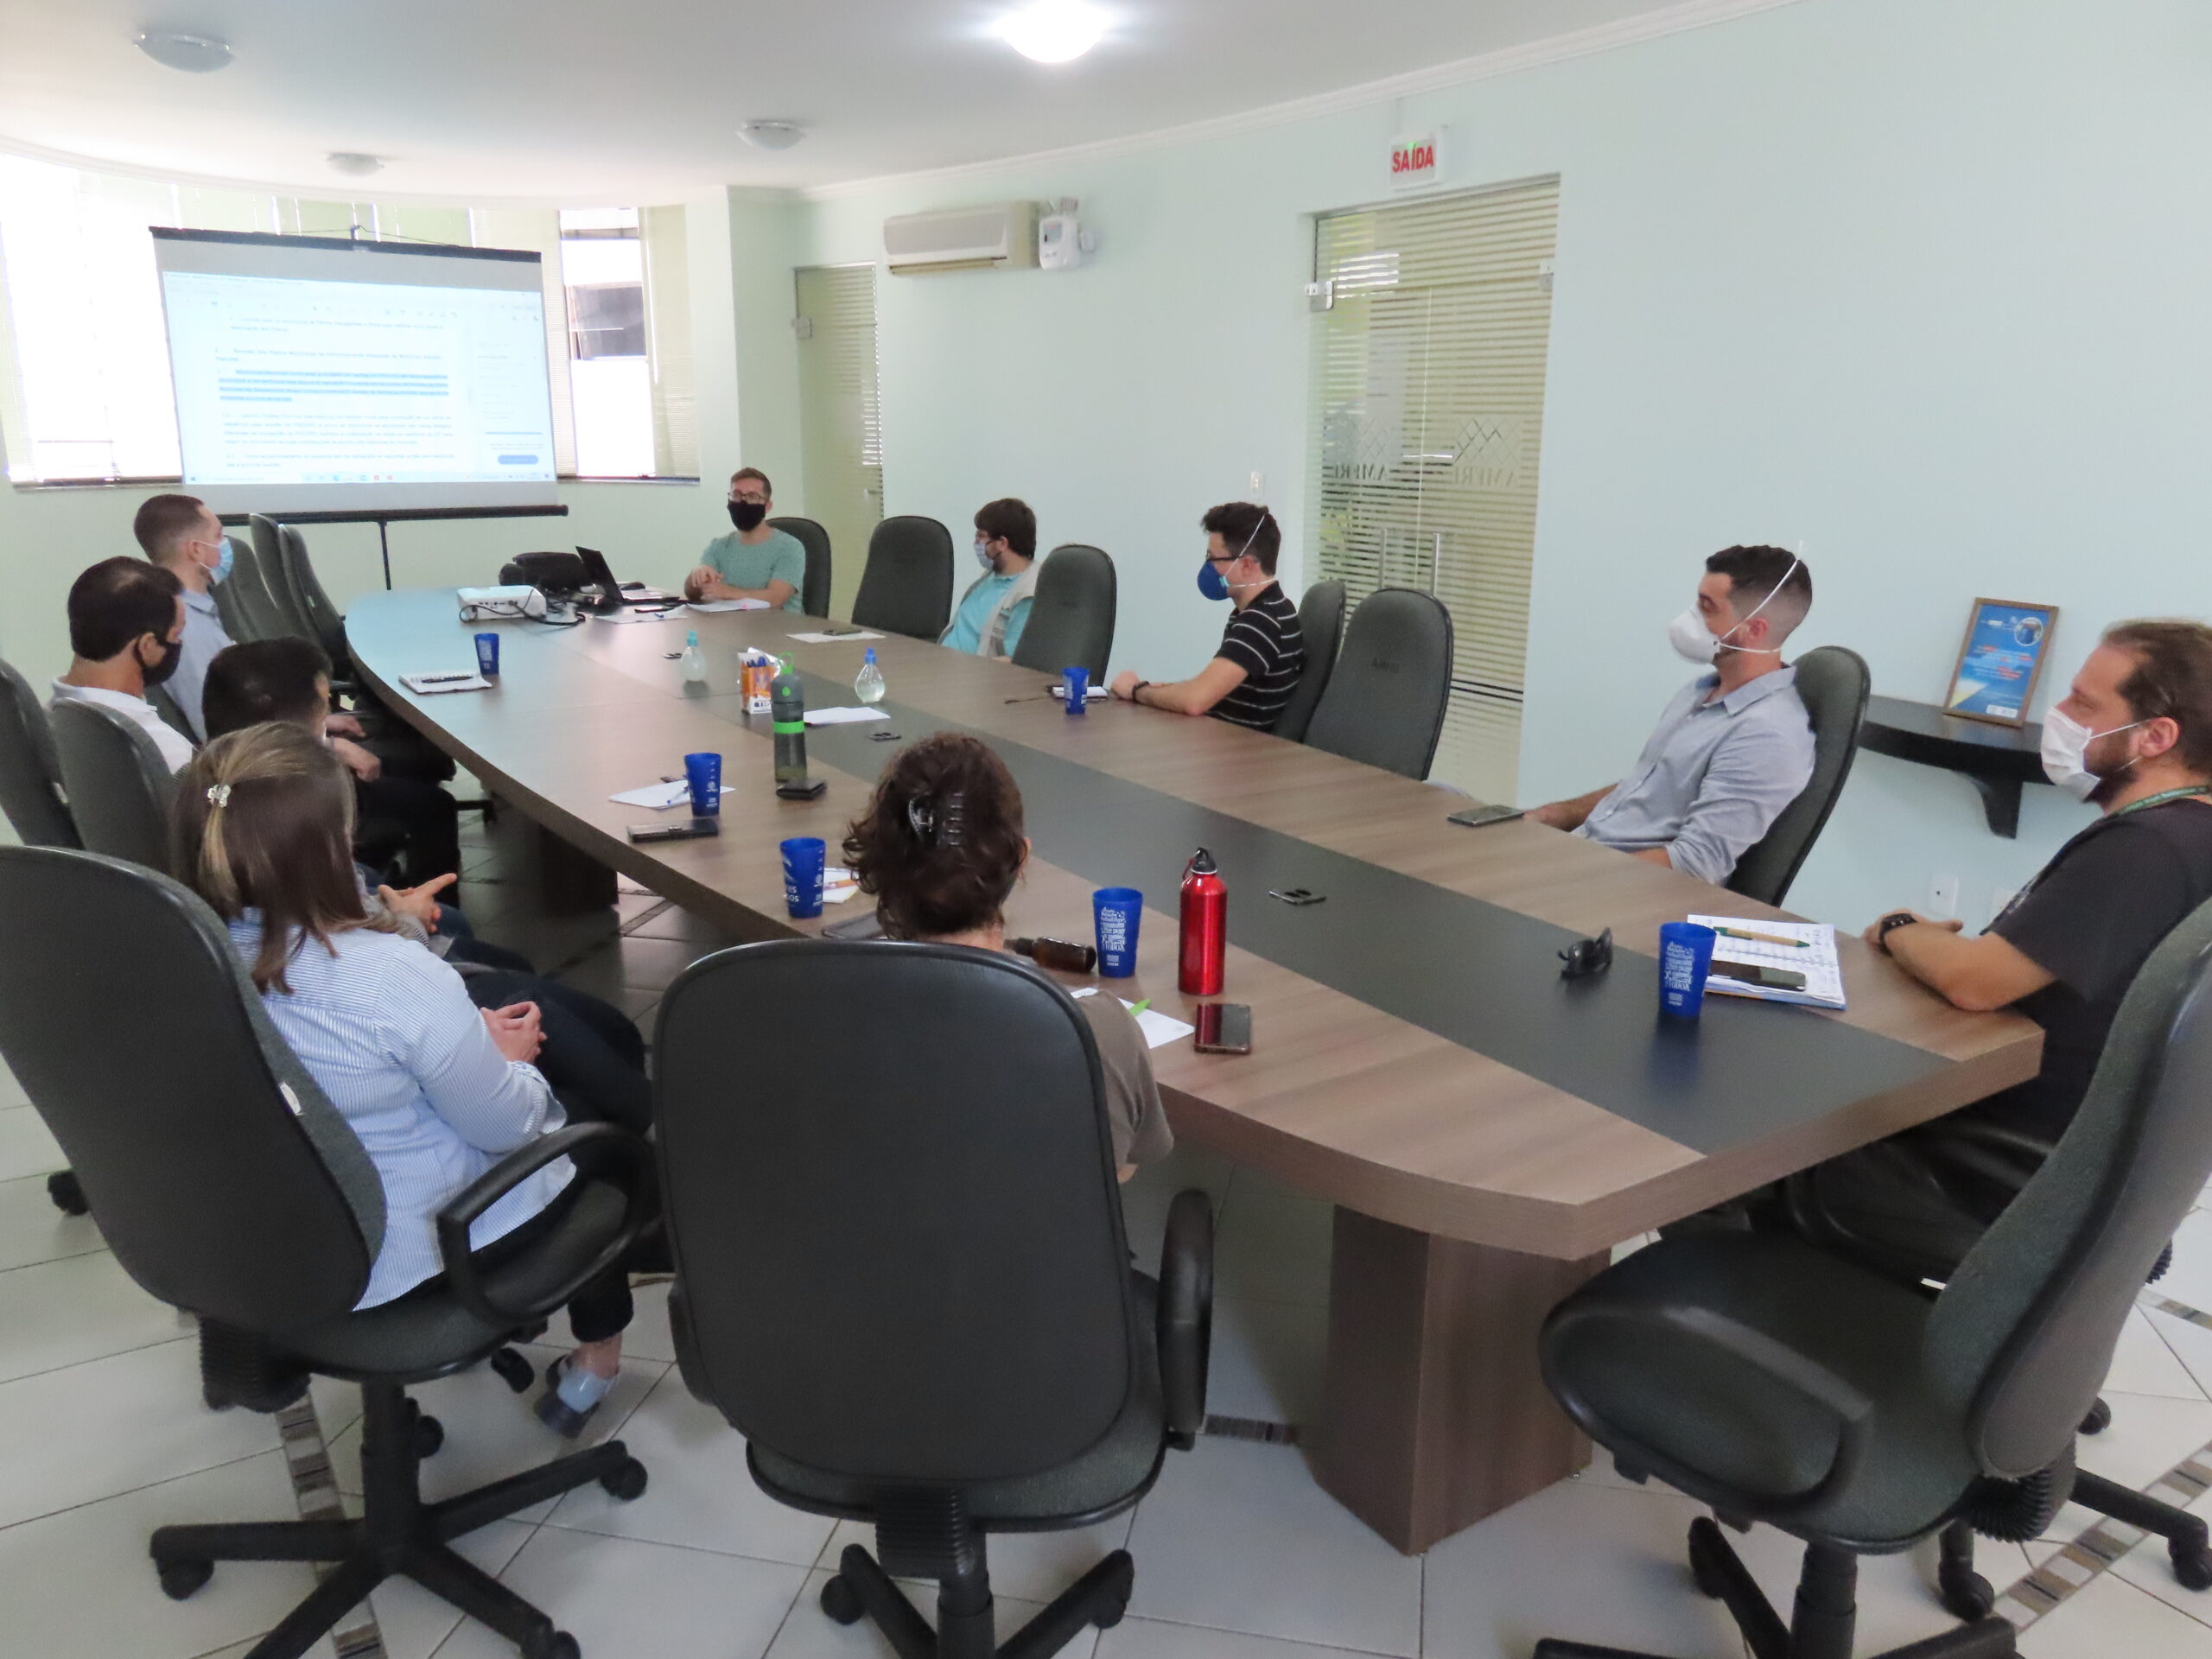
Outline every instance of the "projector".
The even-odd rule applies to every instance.
[[[543,619],[548,613],[548,602],[545,595],[536,588],[522,583],[489,587],[458,588],[461,621],[467,622],[529,618]]]

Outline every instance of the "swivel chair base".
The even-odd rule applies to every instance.
[[[1725,1603],[1755,1659],[1852,1659],[1855,1624],[1856,1555],[1834,1547],[1808,1546],[1791,1623],[1786,1626],[1714,1522],[1703,1516],[1692,1523],[1689,1535],[1690,1565],[1700,1591]],[[2002,1618],[1983,1617],[1949,1631],[1890,1650],[1878,1659],[2011,1659],[2016,1653],[2016,1629]],[[1537,1643],[1534,1659],[1661,1659],[1660,1656],[1548,1638]],[[1951,1567],[1951,1538],[1946,1535],[1946,1567]]]
[[[2070,1501],[2110,1519],[2165,1540],[2173,1574],[2184,1588],[2199,1592],[2212,1588],[2212,1530],[2203,1520],[2174,1505],[2078,1469],[2073,1475]],[[1962,1611],[1954,1598],[1949,1574],[1955,1557],[1971,1571],[1973,1543],[1970,1533],[1955,1549],[1948,1532],[1945,1540],[1945,1577],[1941,1582],[1945,1606],[1957,1615]]]
[[[594,1480],[618,1500],[635,1499],[646,1489],[646,1470],[614,1440],[443,1502],[425,1504],[420,1495],[417,1462],[435,1451],[442,1433],[395,1382],[364,1384],[363,1516],[359,1519],[168,1526],[154,1532],[149,1548],[165,1593],[183,1600],[208,1583],[217,1561],[282,1560],[332,1563],[316,1590],[249,1651],[248,1659],[297,1659],[385,1578],[407,1576],[518,1645],[525,1659],[579,1659],[580,1646],[543,1613],[448,1547],[452,1539]]]
[[[852,1624],[864,1616],[871,1619],[904,1659],[1049,1659],[1089,1624],[1105,1630],[1121,1622],[1133,1588],[1134,1561],[1125,1549],[1110,1553],[1001,1646],[995,1645],[992,1597],[981,1538],[976,1539],[973,1557],[939,1580],[938,1625],[934,1633],[878,1560],[862,1545],[850,1545],[841,1554],[838,1573],[823,1586],[819,1605],[838,1624]]]

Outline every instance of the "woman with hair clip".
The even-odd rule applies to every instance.
[[[1003,907],[1029,855],[1020,794],[1003,761],[980,740],[942,733],[912,746],[895,758],[879,783],[867,812],[849,827],[843,851],[862,892],[874,895],[885,931],[894,939],[964,945],[995,952],[1004,949]],[[1141,1028],[1117,998],[1104,993],[1077,1001],[1091,1027],[1102,1062],[1110,1131],[1122,1179],[1173,1147]]]
[[[416,1292],[442,1272],[434,1219],[439,1209],[507,1154],[575,1118],[606,1118],[586,1091],[556,1092],[535,1064],[543,1041],[534,1002],[479,1011],[454,969],[405,935],[391,912],[366,908],[350,856],[354,793],[344,766],[304,729],[270,722],[213,739],[179,775],[172,866],[223,920],[274,1025],[361,1141],[383,1180],[388,1219],[360,1307],[376,1306]],[[632,1306],[626,1266],[619,1265],[578,1293],[568,1308],[579,1347],[551,1369],[537,1414],[569,1437],[578,1435],[615,1378]],[[501,1198],[474,1224],[471,1246],[497,1257],[521,1249],[553,1223],[575,1170],[561,1159]]]

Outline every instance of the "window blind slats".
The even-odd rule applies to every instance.
[[[797,312],[808,322],[799,344],[802,445],[805,474],[805,512],[824,525],[835,548],[832,609],[843,615],[856,591],[869,535],[882,516],[882,444],[876,341],[874,265],[804,269],[797,272]]]
[[[1489,799],[1510,799],[1516,789],[1551,296],[1541,274],[1555,247],[1557,180],[1325,216],[1316,223],[1315,276],[1334,283],[1334,307],[1317,318],[1314,446],[1321,493],[1315,531],[1319,573],[1344,581],[1353,603],[1382,585],[1432,591],[1451,608],[1456,626],[1453,686],[1435,772]]]

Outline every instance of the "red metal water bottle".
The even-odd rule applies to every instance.
[[[1189,861],[1180,887],[1179,988],[1184,994],[1201,996],[1219,995],[1224,987],[1225,969],[1227,889],[1210,851],[1200,847]]]

